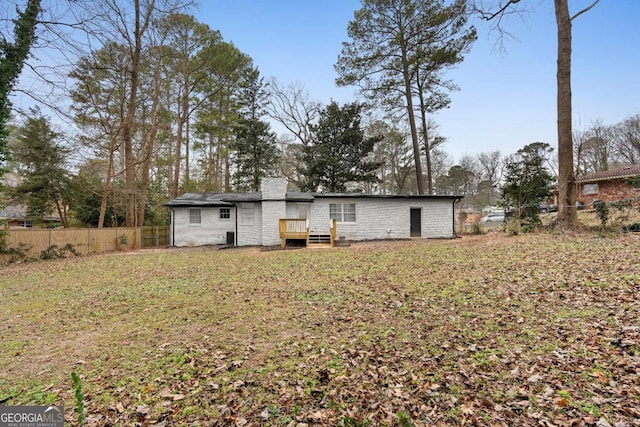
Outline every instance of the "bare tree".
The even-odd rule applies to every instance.
[[[557,26],[557,124],[558,144],[558,174],[559,208],[557,219],[558,223],[568,228],[573,228],[577,225],[576,200],[576,191],[573,153],[571,78],[572,23],[576,18],[594,8],[600,0],[595,0],[572,16],[569,11],[569,0],[554,0],[554,8]],[[517,11],[520,0],[498,0],[494,1],[476,0],[473,7],[482,19],[494,22],[495,28],[502,30],[502,18],[508,13],[513,13]]]
[[[601,120],[596,120],[591,122],[590,127],[584,131],[580,132],[574,132],[574,149],[576,156],[576,174],[580,175],[608,170],[610,164],[613,162],[611,144],[611,127],[604,125]]]
[[[289,180],[293,184],[299,188],[304,180],[304,166],[301,162],[302,151],[312,143],[311,132],[311,126],[318,120],[322,104],[311,99],[308,93],[300,83],[283,84],[272,78],[268,83],[271,96],[270,102],[267,106],[267,114],[285,129],[286,135],[281,135],[282,153],[282,172]]]
[[[640,164],[640,114],[628,118],[611,128],[611,136],[613,156],[617,163],[626,164]]]

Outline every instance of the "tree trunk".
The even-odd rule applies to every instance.
[[[122,134],[125,156],[125,195],[126,205],[125,226],[134,228],[137,217],[136,216],[137,194],[136,171],[137,161],[134,155],[133,144],[133,138],[135,131],[135,116],[137,108],[137,96],[139,87],[140,69],[141,67],[143,35],[146,31],[155,5],[155,0],[146,5],[146,9],[143,17],[141,11],[140,0],[134,0],[134,14],[135,18],[133,40],[131,65],[130,76],[130,91],[126,107],[125,119],[123,125]]]
[[[423,141],[425,149],[426,164],[427,170],[427,190],[429,195],[433,195],[433,183],[432,170],[431,153],[431,149],[428,138],[428,125],[424,103],[422,88],[420,88],[419,91],[420,103],[421,117],[423,133]]]
[[[144,220],[145,208],[147,200],[150,180],[150,172],[154,148],[158,130],[158,109],[160,102],[161,83],[160,64],[156,64],[154,71],[153,85],[153,93],[150,114],[150,127],[144,139],[143,152],[143,160],[141,164],[140,197],[140,209],[138,210],[137,225],[144,226]]]
[[[557,71],[557,121],[558,143],[558,181],[559,203],[557,220],[559,224],[567,228],[574,228],[577,223],[577,216],[575,203],[576,199],[576,191],[573,158],[572,127],[571,71],[571,39],[572,25],[567,0],[554,0],[558,34]]]
[[[183,113],[183,104],[181,98],[178,103],[179,105],[179,109],[177,117],[178,121],[177,123],[176,144],[174,154],[173,178],[173,182],[171,188],[171,198],[176,198],[179,194],[180,167],[182,158],[182,145],[184,128]]]
[[[101,200],[101,204],[98,225],[98,229],[103,228],[106,213],[108,198],[113,172],[114,155],[115,147],[116,146],[115,141],[111,138],[109,150],[109,156],[107,168],[107,173],[105,183]]]
[[[407,104],[407,109],[411,133],[413,151],[415,162],[417,186],[418,194],[424,194],[424,181],[421,162],[420,149],[417,133],[417,130],[413,105],[411,82],[406,56],[406,51],[403,50],[402,54],[403,60],[403,74],[405,85],[405,97]]]

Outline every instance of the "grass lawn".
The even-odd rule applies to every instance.
[[[63,403],[69,425],[77,425],[71,372],[77,372],[82,382],[87,425],[363,426],[492,425],[509,426],[640,426],[640,236],[537,234],[509,237],[497,234],[450,240],[364,243],[330,250],[186,249],[154,250],[4,266],[0,283],[0,401],[7,405]]]

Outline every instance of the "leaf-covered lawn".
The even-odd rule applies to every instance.
[[[12,266],[3,270],[0,289],[0,399],[7,404],[64,403],[68,423],[76,425],[71,372],[76,371],[82,379],[88,425],[196,425],[281,426],[329,425],[333,426],[519,425],[624,427],[640,425],[640,238],[630,235],[603,238],[587,235],[540,234],[515,237],[483,236],[455,240],[367,243],[327,250],[291,250],[283,251],[190,249],[129,253]]]

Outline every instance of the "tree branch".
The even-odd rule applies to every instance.
[[[492,13],[486,12],[482,10],[478,9],[477,10],[480,16],[480,18],[486,21],[490,21],[494,19],[498,16],[504,13],[508,7],[519,2],[521,0],[508,0],[505,4],[496,11]]]
[[[585,8],[580,11],[571,17],[570,20],[572,21],[578,17],[579,16],[587,12],[593,8],[598,4],[600,0],[595,0],[592,4]]]

